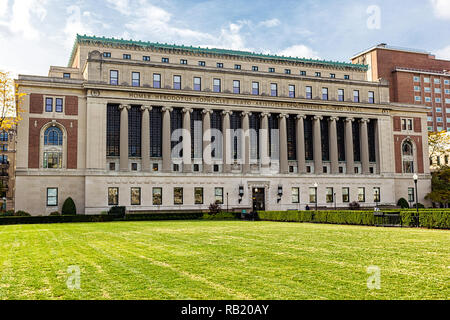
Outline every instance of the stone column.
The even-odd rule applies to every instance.
[[[362,173],[366,175],[370,174],[369,161],[369,153],[368,132],[368,124],[370,120],[368,119],[361,119],[360,123],[361,127],[360,132],[361,152],[362,172]]]
[[[282,114],[278,117],[280,118],[279,124],[280,132],[280,141],[279,145],[280,151],[280,172],[281,174],[285,174],[289,173],[288,155],[287,142],[287,118],[290,116],[286,114]]]
[[[304,115],[297,115],[297,121],[296,125],[297,135],[297,151],[298,173],[302,174],[306,173],[306,159],[305,146],[304,125],[304,119],[307,117]]]
[[[323,174],[323,164],[322,151],[321,130],[321,126],[320,121],[324,118],[320,116],[315,116],[313,122],[313,128],[314,154],[314,158],[315,174]]]
[[[119,107],[121,111],[120,132],[120,171],[129,171],[129,129],[128,116],[128,112],[132,107],[129,105],[120,105]]]
[[[347,164],[346,171],[347,169],[347,174],[354,174],[354,157],[353,136],[353,131],[352,124],[354,120],[353,118],[347,118],[345,122],[346,127],[345,128],[345,155]]]
[[[242,145],[243,151],[242,149],[243,163],[243,174],[248,174],[251,172],[250,159],[250,128],[249,117],[251,116],[251,112],[250,112],[244,111],[246,112],[242,112],[242,126],[243,130],[242,139]]]
[[[162,171],[168,173],[172,171],[171,164],[172,166],[171,149],[171,113],[173,109],[169,107],[162,107],[163,117],[162,140],[163,162],[163,166]]]
[[[270,136],[269,127],[269,123],[268,121],[269,113],[263,112],[265,113],[261,113],[261,120],[260,141],[260,155],[261,167],[265,169],[268,169],[270,165],[270,161],[271,161],[269,154],[269,134]]]
[[[330,117],[329,122],[329,139],[330,153],[331,169],[331,173],[334,174],[338,174],[339,172],[339,166],[338,147],[337,130],[337,126],[336,121],[340,118],[336,117]]]
[[[151,168],[150,161],[150,112],[153,108],[149,106],[141,106],[142,114],[142,122],[141,139],[141,143],[142,171],[145,172],[150,172]]]
[[[222,125],[223,143],[223,150],[222,154],[223,158],[223,172],[226,173],[231,173],[231,165],[232,161],[231,156],[232,151],[231,147],[230,126],[230,116],[232,113],[232,111],[223,111]]]
[[[212,154],[211,141],[211,118],[212,110],[206,109],[204,110],[203,111],[203,172],[206,173],[212,173],[212,159],[211,152]]]
[[[191,114],[193,110],[189,108],[185,108],[181,111],[183,111],[183,131],[182,135],[183,139],[182,143],[183,149],[183,172],[188,173],[192,172],[192,152],[191,146],[192,148],[191,139]]]

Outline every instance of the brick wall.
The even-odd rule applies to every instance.
[[[44,103],[43,95],[41,94],[30,94],[30,113],[35,114],[41,114],[43,113]]]
[[[65,99],[65,114],[68,115],[74,115],[74,116],[78,115],[78,97],[76,96],[66,96]]]
[[[39,157],[40,135],[42,127],[52,121],[52,119],[30,118],[29,121],[29,152],[28,167],[31,169],[37,169],[40,167],[39,161]],[[64,126],[67,132],[67,169],[77,169],[77,152],[78,130],[78,120],[61,120],[56,120],[60,125]]]

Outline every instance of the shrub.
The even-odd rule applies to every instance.
[[[61,214],[60,213],[56,211],[56,212],[49,213],[51,214],[48,216],[60,216]]]
[[[221,212],[214,215],[206,214],[208,215],[203,215],[203,219],[208,220],[234,220],[239,218],[240,216],[240,214],[234,213]]]
[[[15,213],[14,210],[9,210],[5,212],[0,212],[0,216],[3,217],[10,217],[14,216]]]
[[[126,207],[120,206],[114,206],[109,210],[108,215],[117,217],[118,218],[124,218],[126,214]]]
[[[30,217],[32,216],[28,213],[24,211],[18,211],[13,215],[16,217]]]
[[[360,208],[360,204],[357,202],[355,201],[349,204],[350,211],[351,210],[359,210]]]
[[[404,198],[400,198],[398,201],[397,206],[402,208],[403,209],[409,209],[409,205],[407,200]]]
[[[213,203],[209,206],[209,215],[216,215],[221,211],[221,207],[219,203],[217,202]]]
[[[62,208],[62,215],[77,215],[76,206],[72,198],[70,197],[65,200],[65,201]]]

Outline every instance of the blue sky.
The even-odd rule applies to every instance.
[[[277,0],[240,1],[142,0],[0,0],[0,69],[14,73],[46,75],[50,65],[66,65],[68,60],[76,33],[92,35],[202,46],[227,48],[293,56],[320,58],[330,60],[348,61],[352,55],[376,44],[383,42],[391,45],[429,50],[439,57],[450,59],[450,0],[403,0],[399,1],[385,0],[374,1],[348,0]]]

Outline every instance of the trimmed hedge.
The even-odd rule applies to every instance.
[[[205,220],[215,220],[220,221],[233,220],[240,219],[241,215],[241,213],[233,213],[221,212],[215,215],[205,214],[203,216],[204,221]]]
[[[65,223],[75,223],[98,222],[107,222],[114,221],[114,217],[102,215],[87,215],[65,216],[45,216],[23,217],[0,217],[0,225],[7,225],[30,224],[42,224]]]
[[[270,221],[297,222],[326,223],[331,224],[354,225],[376,226],[375,212],[369,211],[286,211],[277,211],[273,212],[258,212],[260,220]],[[419,213],[420,227],[438,229],[450,229],[450,210],[421,210]],[[411,227],[416,226],[416,211],[412,210],[397,211],[401,218],[402,226]]]
[[[200,219],[203,217],[203,213],[164,213],[160,214],[156,213],[150,213],[148,214],[129,214],[125,215],[125,221],[155,221],[168,220],[166,221],[173,220],[195,220]]]

